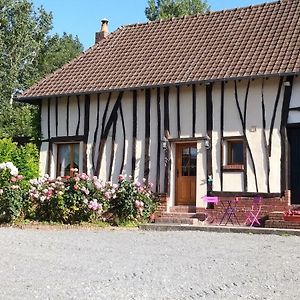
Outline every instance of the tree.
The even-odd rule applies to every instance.
[[[52,13],[47,13],[42,7],[34,9],[33,4],[27,0],[0,0],[0,111],[0,137],[19,136],[31,136],[36,137],[38,134],[38,122],[34,122],[37,118],[37,113],[36,108],[18,104],[12,104],[13,97],[17,91],[21,91],[27,88],[46,75],[54,71],[78,55],[84,49],[76,36],[74,39],[72,35],[65,34],[61,37],[56,34],[50,37],[49,33],[52,28]]]
[[[146,17],[151,21],[162,19],[168,19],[174,17],[180,17],[186,15],[190,15],[207,12],[211,6],[208,5],[206,0],[148,0],[148,7],[146,7],[145,12]]]

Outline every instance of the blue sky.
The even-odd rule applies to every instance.
[[[148,1],[146,0],[62,0],[31,0],[35,7],[43,6],[48,11],[53,11],[53,33],[57,33],[61,34],[65,32],[77,35],[84,46],[85,49],[93,45],[94,41],[95,32],[100,30],[100,20],[104,17],[109,20],[109,30],[113,31],[122,25],[145,22],[147,21],[144,11]],[[212,10],[216,11],[217,10],[253,5],[266,2],[266,0],[208,0]]]

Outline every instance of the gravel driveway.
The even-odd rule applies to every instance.
[[[257,235],[226,233],[188,232],[146,232],[135,230],[106,230],[94,231],[72,230],[57,231],[53,230],[23,230],[8,228],[0,228],[0,299],[155,299],[299,299],[300,275],[300,237],[290,236]]]

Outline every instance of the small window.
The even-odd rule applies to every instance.
[[[79,169],[79,143],[70,143],[68,144],[57,144],[57,176],[62,176],[60,177],[68,176],[72,175],[71,168],[75,168]]]
[[[236,171],[240,170],[244,170],[245,157],[245,153],[244,140],[240,139],[233,139],[231,140],[227,140],[225,144],[225,155],[226,153],[225,160],[225,164],[223,167],[224,170],[236,170]]]
[[[244,143],[243,141],[239,141],[235,140],[237,141],[228,141],[227,143],[228,151],[228,155],[227,164],[231,165],[234,164],[244,164]]]

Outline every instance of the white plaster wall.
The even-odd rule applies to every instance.
[[[224,172],[223,177],[223,184],[224,188],[223,191],[234,192],[238,192],[243,191],[243,173],[241,172],[232,172],[230,173]]]
[[[138,91],[137,96],[137,132],[136,153],[136,166],[135,179],[141,181],[143,181],[142,180],[144,176],[144,167],[145,135],[145,92],[143,89],[142,91]]]
[[[46,166],[47,168],[48,156],[48,151],[49,143],[47,142],[43,142],[41,145],[40,151],[39,168],[39,172],[41,176],[47,173]]]
[[[67,136],[67,97],[62,97],[58,99],[58,109],[57,113],[58,117],[58,136]],[[56,136],[55,134],[55,99],[50,99],[52,100],[51,105],[52,110],[51,111],[52,120],[54,120],[53,122],[52,122],[54,126],[51,126],[51,135],[52,137]],[[80,120],[83,122],[83,119]]]
[[[295,77],[294,80],[293,85],[291,98],[290,103],[290,108],[299,107],[300,107],[300,77]],[[288,122],[290,123],[294,123],[293,122],[289,120]]]
[[[170,87],[169,98],[169,118],[170,136],[172,138],[176,138],[178,137],[177,120],[177,91],[175,87],[171,88]]]
[[[42,139],[47,139],[48,137],[48,101],[47,99],[43,99],[41,105],[41,129]]]
[[[234,90],[234,83],[233,81],[229,81],[229,82],[225,84],[224,99],[224,137],[229,136],[239,136],[243,134],[242,127],[235,99]]]
[[[72,136],[76,135],[76,131],[78,122],[78,109],[77,98],[76,96],[72,96],[69,100],[69,135]],[[91,101],[92,103],[92,100]]]
[[[123,174],[131,175],[132,163],[132,153],[133,131],[133,118],[132,120],[133,112],[133,96],[131,92],[128,92],[123,94],[122,105],[124,118],[125,128],[125,133],[126,137],[125,142],[125,154],[124,169]]]
[[[221,116],[221,84],[219,83],[213,86],[213,91],[212,95],[213,103],[213,127],[212,138],[210,142],[211,143],[212,157],[212,165],[213,187],[213,191],[221,191],[221,182],[220,178],[221,170],[221,152],[220,154],[221,136],[220,132],[221,122],[220,118]]]
[[[196,85],[196,114],[195,133],[195,137],[205,137],[206,135],[206,86],[204,85]]]
[[[296,123],[300,123],[300,111],[291,111],[289,112],[288,123],[291,124]]]
[[[151,97],[150,118],[150,148],[149,152],[150,156],[150,165],[149,181],[153,183],[154,185],[152,190],[156,190],[157,166],[157,146],[161,147],[160,146],[160,141],[158,144],[158,133],[157,126],[158,122],[157,113],[157,99],[156,90],[151,90]]]
[[[192,137],[193,126],[192,121],[192,109],[193,105],[192,96],[192,87],[190,86],[184,86],[180,87],[180,112],[181,132],[181,137],[184,138]]]
[[[206,153],[207,153],[203,142],[199,141],[197,144],[197,168],[196,189],[196,206],[201,207],[207,207],[204,203],[201,198],[207,194],[207,182],[206,165]]]
[[[97,121],[97,95],[95,94],[90,96],[90,107],[89,132],[87,146],[87,173],[89,174],[93,174],[93,170],[92,151],[93,144],[95,129],[96,131]],[[100,130],[98,130],[98,135],[101,134],[101,127],[100,125]],[[95,163],[96,165],[96,160]]]
[[[272,144],[270,160],[270,175],[269,179],[270,185],[270,192],[275,193],[279,193],[281,188],[280,187],[280,181],[281,167],[280,163],[281,151],[281,142],[280,131],[281,117],[283,101],[284,90],[284,86],[282,86],[275,120],[274,125],[272,137]],[[267,120],[267,128],[269,128],[271,123],[271,117],[277,92],[278,85],[279,83],[279,79],[270,79],[265,82],[264,91],[265,97],[265,101]],[[267,129],[267,135],[269,137],[270,129]]]
[[[160,162],[160,191],[163,191],[164,187],[165,173],[164,171],[165,167],[165,156],[164,152],[162,148],[162,144],[161,143]],[[163,89],[160,89],[160,109],[161,127],[161,133],[160,140],[161,142],[164,138],[164,106],[163,95],[164,97]]]
[[[262,127],[263,122],[262,119],[261,90],[262,84],[261,80],[253,80],[255,81],[250,81],[250,85],[248,97],[247,111],[246,128],[246,134],[253,157],[254,158],[258,189],[261,192],[267,192],[266,152],[264,148],[263,140]],[[256,192],[256,186],[254,172],[254,168],[251,161],[249,151],[247,151],[247,169],[248,191],[251,192]],[[274,104],[276,97],[272,98],[268,98],[265,93],[265,97],[266,114],[269,109],[269,104],[273,103]],[[251,126],[256,126],[256,132],[250,132]],[[267,124],[271,123],[267,115],[266,116]],[[246,85],[247,81],[242,82]]]
[[[264,144],[262,126],[263,128],[262,113],[262,79],[250,81],[248,98],[246,122],[246,134],[255,164],[258,187],[258,192],[267,192],[267,158]],[[279,127],[280,129],[282,103],[283,101],[283,88],[282,88],[277,109],[272,138],[272,150],[270,159],[270,175],[269,179],[270,187],[270,192],[275,193],[280,192],[280,165],[281,145]],[[243,135],[242,126],[238,112],[235,99],[234,82],[229,82],[225,84],[224,105],[224,137],[233,136],[239,136]],[[218,139],[219,131],[218,110],[219,105],[218,100],[220,96],[218,95],[220,87],[219,85],[214,85],[213,92],[214,116],[214,125],[212,142],[214,182],[214,190],[217,190],[219,181],[216,178],[219,169],[217,164],[219,155],[218,156],[219,143],[220,139]],[[272,79],[264,80],[264,97],[265,109],[267,142],[269,142],[270,127],[278,88],[279,79]],[[250,158],[249,151],[247,151],[247,170],[248,192],[256,192],[254,169]],[[238,97],[241,110],[243,115],[247,85],[248,81],[244,80],[237,83]],[[237,187],[232,187],[229,178],[232,177],[233,183],[237,173],[224,172],[223,184],[225,191],[236,191]],[[236,185],[242,187],[238,190],[243,192],[242,180],[243,182],[243,176],[241,172],[240,177],[240,182]]]
[[[112,167],[112,179],[113,183],[118,181],[118,177],[120,174],[123,157],[123,143],[124,137],[121,118],[120,111],[118,111],[118,117],[116,129],[115,144],[114,155],[114,159]]]

